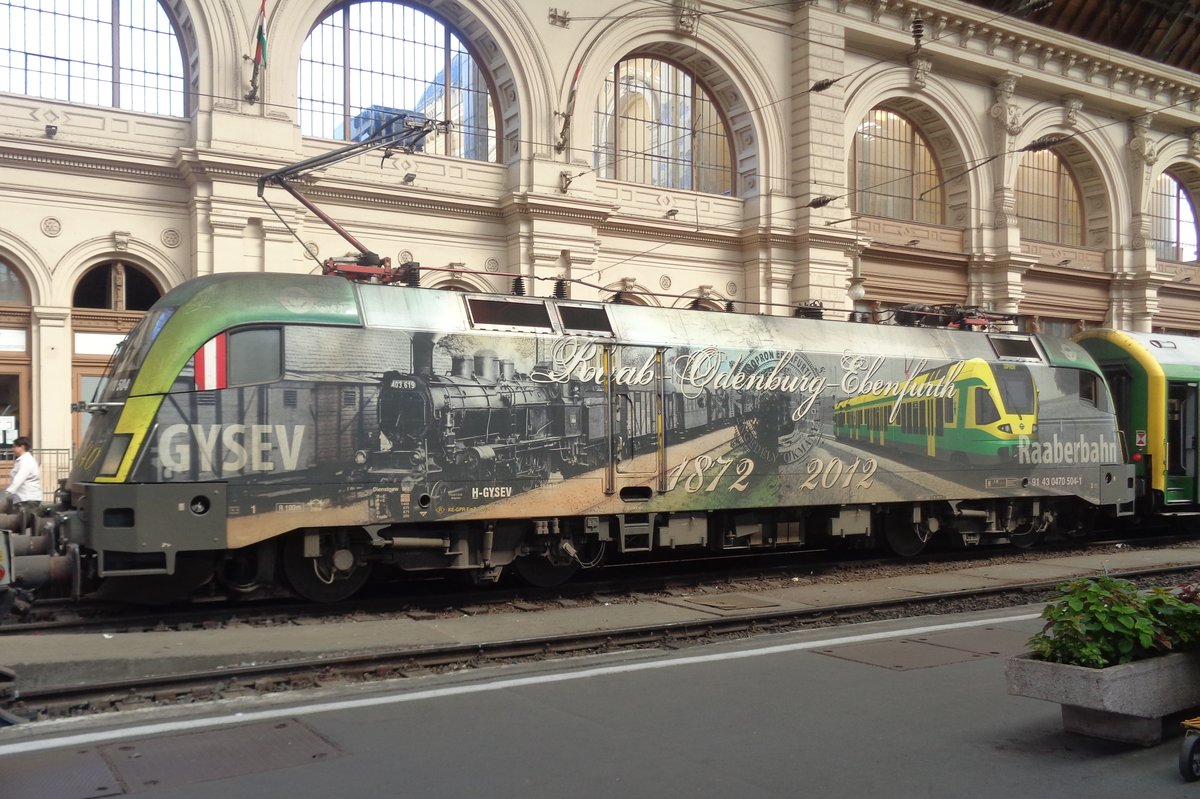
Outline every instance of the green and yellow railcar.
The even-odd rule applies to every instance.
[[[1135,463],[1142,509],[1146,513],[1190,513],[1200,508],[1200,459],[1196,439],[1200,426],[1200,338],[1100,329],[1080,333],[1075,340],[1089,352],[1101,368],[1111,389],[1126,447]]]

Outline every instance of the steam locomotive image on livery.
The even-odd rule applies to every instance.
[[[932,542],[1032,544],[1051,531],[1076,535],[1092,521],[1197,510],[1196,397],[1198,341],[1091,333],[1078,343],[1048,336],[882,325],[442,291],[321,276],[226,274],[196,278],[167,293],[130,334],[115,357],[67,486],[56,505],[12,520],[3,534],[2,584],[30,587],[57,583],[144,598],[286,590],[315,601],[353,596],[376,567],[460,573],[486,583],[510,569],[535,584],[556,584],[581,569],[655,553],[678,555],[879,543],[911,556]],[[1119,385],[1114,406],[1105,377]]]

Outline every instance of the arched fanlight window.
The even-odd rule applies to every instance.
[[[152,279],[136,267],[117,261],[100,263],[84,274],[77,284],[73,296],[72,307],[125,311],[147,311],[162,294]]]
[[[851,205],[855,213],[934,224],[943,224],[945,199],[940,168],[925,139],[917,128],[905,117],[891,110],[876,108],[871,111],[856,129],[852,156],[854,192]]]
[[[688,70],[654,57],[630,57],[615,65],[596,101],[594,133],[594,167],[600,176],[661,187],[730,195],[734,193],[733,159],[727,123],[707,89]]]
[[[24,282],[17,270],[4,261],[0,259],[0,304],[30,305],[28,290]]]
[[[0,91],[74,103],[107,106],[146,113],[179,116],[185,115],[185,63],[172,19],[159,0],[92,0],[88,2],[66,2],[62,0],[0,0]]]
[[[418,115],[450,124],[448,133],[434,132],[419,146],[423,151],[477,160],[497,159],[497,122],[490,84],[463,41],[442,21],[418,8],[395,2],[367,1],[346,3],[334,9],[317,24],[303,44],[299,69],[299,111],[302,133],[323,138],[362,141],[381,131],[383,126],[401,114]]]
[[[1078,246],[1083,245],[1082,205],[1077,182],[1063,158],[1051,149],[1026,153],[1020,162],[1015,189],[1015,212],[1018,216],[1022,238]]]
[[[1198,260],[1198,233],[1196,207],[1182,183],[1170,174],[1163,172],[1156,180],[1152,192],[1151,214],[1153,222],[1153,236],[1157,257],[1161,259],[1184,262]]]

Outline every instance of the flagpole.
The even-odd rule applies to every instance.
[[[249,92],[245,95],[245,99],[248,103],[253,104],[258,101],[260,70],[264,69],[267,65],[266,16],[266,0],[262,0],[255,35],[255,51],[253,59],[253,68]]]
[[[260,67],[260,63],[256,60],[253,65],[253,69],[250,84],[250,90],[243,98],[252,105],[256,103],[258,99]]]

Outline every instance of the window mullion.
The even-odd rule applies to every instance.
[[[111,9],[111,33],[113,61],[112,66],[112,107],[121,109],[121,95],[120,91],[121,79],[120,65],[121,61],[120,38],[120,0],[112,0]]]
[[[350,18],[349,7],[341,9],[342,18],[343,86],[343,128],[346,140],[352,140],[351,122],[352,118],[351,107],[351,74],[352,70],[350,44]]]
[[[444,64],[443,69],[444,76],[443,101],[443,120],[452,120],[453,101],[451,96],[452,86],[452,60],[451,37],[449,28],[444,28],[443,35]],[[455,138],[447,132],[446,141],[446,154],[451,156],[456,155],[453,151],[453,147]]]

